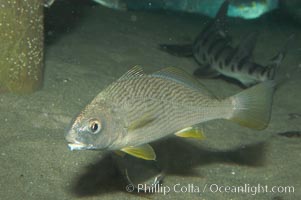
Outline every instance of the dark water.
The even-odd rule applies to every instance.
[[[301,128],[300,57],[301,35],[300,25],[282,12],[277,10],[252,21],[229,18],[227,28],[236,45],[247,33],[255,30],[260,32],[254,54],[256,61],[264,63],[273,55],[291,34],[295,34],[294,43],[289,47],[286,57],[278,71],[278,76],[286,80],[277,89],[274,96],[272,117],[268,128],[262,131],[255,131],[222,120],[209,122],[204,125],[206,140],[198,141],[176,138],[169,138],[152,144],[157,154],[157,161],[146,166],[139,161],[130,158],[126,168],[136,167],[134,171],[128,171],[134,181],[145,182],[152,178],[146,176],[145,180],[138,179],[149,173],[157,175],[159,171],[152,171],[147,167],[154,166],[165,174],[160,190],[150,194],[126,191],[127,182],[124,175],[124,166],[113,155],[95,151],[70,151],[64,138],[72,120],[89,101],[110,83],[119,77],[134,65],[141,65],[148,73],[164,67],[173,66],[181,68],[191,74],[199,65],[192,59],[172,56],[158,49],[158,43],[188,43],[192,41],[210,18],[199,15],[170,12],[118,11],[105,8],[93,2],[79,1],[58,1],[50,8],[45,10],[45,42],[45,77],[43,89],[31,95],[21,96],[10,94],[1,94],[0,99],[0,142],[0,199],[139,199],[143,198],[160,199],[301,199],[301,176],[300,167],[301,143],[300,134]],[[220,78],[200,80],[222,98],[243,90],[238,84]],[[240,192],[234,190],[240,187],[248,189]],[[164,195],[164,191],[169,189],[169,193]],[[216,191],[217,186],[221,191]]]

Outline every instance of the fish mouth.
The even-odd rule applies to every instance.
[[[77,142],[75,143],[68,143],[68,146],[71,151],[76,150],[78,150],[87,149],[88,145],[81,143]]]
[[[76,150],[92,150],[97,148],[92,144],[89,144],[79,141],[73,137],[72,137],[69,135],[68,135],[64,138],[66,139],[68,143],[67,145],[68,147],[71,151]]]
[[[68,143],[68,146],[71,151],[76,150],[88,150],[95,149],[93,145],[91,144],[86,144],[79,142],[76,141],[75,143]]]
[[[88,145],[82,142],[81,142],[78,141],[74,138],[70,136],[72,135],[68,134],[65,139],[67,140],[69,149],[72,151],[75,150],[79,150],[88,149],[89,146],[92,146],[90,145]]]

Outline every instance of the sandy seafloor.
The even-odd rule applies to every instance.
[[[260,34],[254,55],[255,59],[263,63],[273,56],[291,33],[295,33],[296,37],[278,73],[280,77],[289,77],[285,83],[279,87],[274,96],[272,117],[269,127],[262,131],[254,131],[223,120],[210,122],[205,125],[206,141],[198,141],[173,138],[158,142],[153,145],[157,154],[159,164],[167,173],[162,185],[172,187],[178,183],[182,186],[195,186],[201,189],[207,184],[207,190],[203,193],[191,192],[160,194],[134,194],[126,192],[123,177],[118,174],[109,158],[105,158],[100,151],[70,151],[67,147],[64,135],[68,129],[71,121],[86,104],[107,85],[135,65],[141,65],[148,73],[169,66],[179,67],[190,73],[199,66],[191,59],[175,57],[158,50],[158,43],[186,43],[192,41],[208,18],[187,15],[137,12],[120,12],[97,6],[76,6],[72,8],[65,7],[65,13],[69,17],[64,17],[62,12],[55,13],[56,17],[51,18],[51,27],[48,31],[45,62],[45,77],[43,89],[33,94],[22,96],[10,94],[1,94],[0,99],[0,199],[142,199],[263,199],[276,200],[301,199],[301,137],[281,137],[279,133],[290,131],[301,131],[301,79],[300,58],[301,32],[297,25],[276,17],[267,17],[254,21],[230,20],[228,28],[236,43],[250,31],[259,30]],[[255,195],[250,193],[218,192],[210,192],[208,188],[212,183],[222,186],[267,185],[270,190],[274,186],[294,186],[294,192],[288,193],[261,192]],[[219,96],[229,96],[243,89],[238,86],[220,79],[201,81]],[[59,26],[64,27],[62,32],[58,31]]]

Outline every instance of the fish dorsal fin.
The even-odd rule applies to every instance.
[[[255,47],[257,38],[258,36],[258,32],[253,32],[244,37],[244,38],[239,45],[237,49],[237,53],[236,53],[235,58],[232,59],[239,60],[245,58],[245,57],[252,58],[253,51]]]
[[[190,88],[207,95],[211,97],[214,97],[214,95],[202,84],[192,76],[187,73],[184,71],[178,68],[172,67],[168,67],[163,69],[162,69],[152,74],[151,75],[151,76],[156,77],[158,77],[170,80],[176,82],[180,83]]]
[[[205,137],[202,129],[197,127],[188,127],[186,128],[185,128],[175,133],[176,136],[186,138],[190,138],[202,140],[206,138]]]
[[[196,41],[205,39],[209,37],[209,35],[214,34],[218,34],[223,37],[223,35],[225,36],[227,35],[225,31],[226,27],[226,20],[229,3],[229,0],[225,0],[220,7],[213,20],[205,26],[199,35],[196,39]]]
[[[116,90],[116,84],[114,83],[124,81],[141,77],[146,75],[143,70],[142,67],[137,65],[133,67],[124,74],[116,81],[110,84],[103,92],[108,93],[106,94],[114,93]],[[102,95],[102,93],[98,94],[101,95]]]
[[[213,23],[218,29],[223,30],[225,29],[226,19],[229,3],[229,0],[225,0],[221,5],[216,15]]]
[[[128,71],[119,78],[118,81],[127,80],[134,78],[140,77],[145,75],[144,71],[143,71],[142,67],[137,65],[138,66],[135,66]]]
[[[224,19],[226,17],[228,9],[229,4],[229,0],[225,0],[221,5],[215,17],[215,19]]]
[[[140,158],[146,160],[154,160],[156,159],[156,155],[152,147],[148,144],[143,144],[145,145],[135,146],[131,146],[123,148],[120,150],[135,157]]]

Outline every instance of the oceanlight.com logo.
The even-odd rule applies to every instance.
[[[213,184],[209,185],[209,191],[213,193],[242,193],[254,195],[261,193],[294,193],[295,189],[294,186],[274,186],[270,187],[267,185],[263,185],[259,184],[255,185],[246,184],[239,186],[224,186],[216,184]]]
[[[255,185],[246,184],[240,185],[227,186],[215,184],[207,184],[200,186],[194,184],[190,184],[184,185],[178,183],[172,186],[160,184],[153,185],[139,184],[136,187],[130,184],[125,187],[127,192],[148,193],[156,193],[166,195],[171,192],[178,193],[199,193],[200,195],[207,192],[210,193],[233,193],[242,194],[242,193],[246,194],[255,195],[261,193],[295,193],[295,186],[273,186],[269,187],[268,185],[263,185],[259,184]]]

